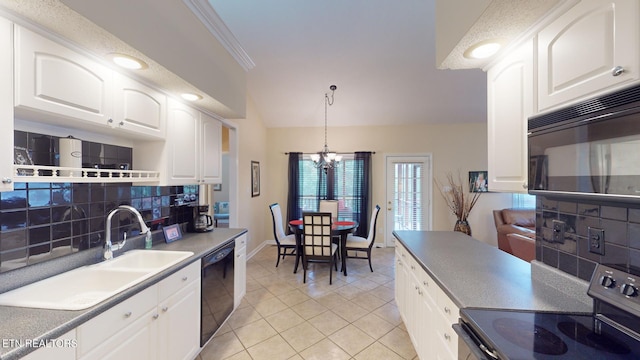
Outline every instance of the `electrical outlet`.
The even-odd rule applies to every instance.
[[[603,229],[588,227],[589,252],[598,254],[603,255],[605,254],[604,243],[604,231]]]
[[[553,220],[552,224],[553,228],[552,242],[557,243],[564,243],[565,224],[563,221],[557,220]]]

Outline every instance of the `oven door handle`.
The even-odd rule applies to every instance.
[[[478,360],[486,360],[490,359],[499,360],[499,357],[492,351],[491,351],[484,345],[470,332],[465,331],[466,326],[459,324],[453,324],[452,326],[455,332],[457,333],[460,340],[464,341],[469,349]]]

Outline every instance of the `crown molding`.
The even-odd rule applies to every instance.
[[[182,0],[185,4],[196,16],[203,24],[217,39],[238,63],[242,66],[245,71],[248,71],[255,67],[255,64],[246,52],[230,30],[211,5],[208,0]]]

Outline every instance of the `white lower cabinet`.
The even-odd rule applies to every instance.
[[[236,237],[235,253],[234,278],[234,308],[237,308],[242,300],[242,299],[246,293],[246,247],[247,235],[245,234],[237,238]]]
[[[101,314],[77,328],[77,358],[82,360],[87,359],[179,359],[193,359],[199,351],[200,270],[199,261],[194,263]]]
[[[442,359],[453,360],[457,359],[458,337],[451,326],[458,321],[459,310],[447,295],[433,280],[402,245],[396,240],[396,302],[399,310],[415,349],[420,359]]]
[[[76,348],[77,344],[76,337],[76,330],[74,329],[52,341],[47,343],[48,346],[40,348],[21,358],[24,360],[72,360],[76,359]]]

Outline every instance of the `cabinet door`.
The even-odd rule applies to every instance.
[[[113,125],[135,137],[155,139],[164,139],[166,130],[166,96],[159,92],[121,74],[114,73],[115,85],[115,100]]]
[[[92,60],[31,31],[16,25],[14,30],[15,56],[15,105],[18,109],[37,110],[37,121],[53,121],[57,118],[74,119],[88,122],[93,128],[96,124],[107,125],[111,115],[113,99],[112,71]],[[28,118],[33,116],[24,115]]]
[[[204,183],[221,183],[222,179],[221,178],[221,161],[222,149],[221,145],[222,139],[222,123],[218,120],[206,114],[201,113],[201,140],[202,148],[201,152],[202,156],[201,161],[201,173],[200,180]]]
[[[199,159],[200,155],[199,148],[199,136],[200,112],[176,101],[170,99],[169,103],[167,140],[168,162],[167,185],[195,184],[199,182]]]
[[[488,161],[489,189],[493,191],[518,192],[527,192],[528,161],[527,156],[527,119],[532,114],[533,88],[533,68],[532,64],[533,48],[533,42],[529,41],[500,62],[487,72],[488,100]]]
[[[246,241],[247,237],[246,234],[241,236],[236,239],[235,255],[236,257],[234,267],[234,308],[237,308],[242,300],[242,299],[246,293]]]
[[[0,191],[9,191],[13,190],[13,139],[14,120],[13,107],[13,48],[13,27],[12,23],[0,17],[0,49],[4,49],[0,54],[0,77],[5,80],[0,81],[0,124],[3,131],[0,131]]]
[[[193,359],[200,350],[200,280],[195,280],[178,292],[159,305],[159,313],[160,315],[158,324],[159,334],[157,341],[157,345],[160,349],[157,359],[176,360],[184,360]]]
[[[76,338],[76,331],[74,329],[58,338],[54,342],[55,346],[40,348],[30,353],[22,358],[24,360],[76,360],[76,347],[77,343]]]
[[[539,112],[575,99],[591,96],[620,85],[628,84],[638,79],[640,39],[638,27],[640,16],[639,11],[640,3],[636,0],[583,0],[539,32],[538,37],[538,98]],[[614,75],[613,70],[617,66],[622,67],[625,71],[619,75]]]
[[[93,348],[86,355],[79,357],[79,360],[114,360],[127,359],[156,360],[158,355],[157,346],[157,321],[158,317],[157,310],[154,308],[146,313],[126,327]]]

